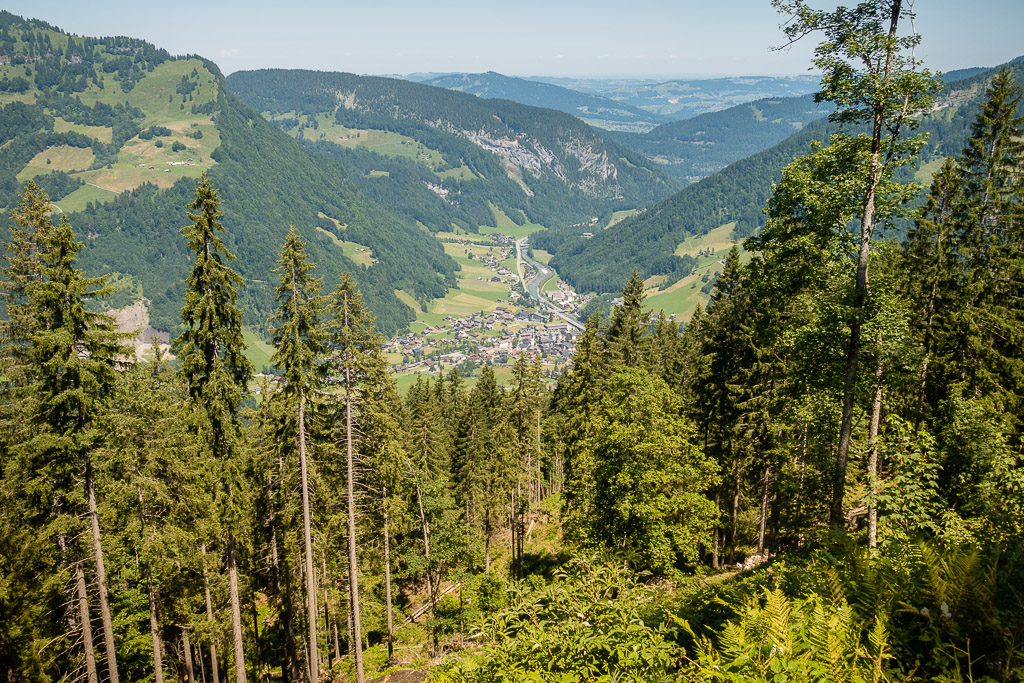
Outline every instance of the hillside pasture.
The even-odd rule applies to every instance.
[[[106,126],[93,126],[69,122],[60,117],[54,117],[54,131],[58,133],[71,132],[79,133],[104,143],[109,144],[112,140],[113,131],[112,127]]]
[[[74,172],[89,168],[95,157],[92,148],[81,148],[61,145],[59,146],[49,147],[35,155],[17,175],[17,179],[22,182],[38,175],[55,171]]]

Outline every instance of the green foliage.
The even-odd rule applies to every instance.
[[[640,369],[623,369],[612,374],[601,386],[602,397],[595,411],[589,435],[581,448],[589,470],[577,475],[587,482],[585,498],[576,502],[566,521],[566,534],[583,545],[626,549],[637,554],[644,566],[664,572],[672,570],[680,559],[688,563],[696,562],[698,543],[709,543],[714,514],[712,505],[703,494],[716,483],[716,468],[695,445],[695,429],[681,414],[680,400],[663,381]]]
[[[865,623],[845,601],[834,603],[815,595],[793,601],[780,591],[765,591],[763,602],[756,596],[746,603],[737,619],[726,624],[716,636],[716,643],[707,638],[699,638],[696,655],[686,677],[690,680],[744,683],[795,680],[826,680],[839,683],[876,683],[885,679],[886,661],[891,658],[888,646],[889,636],[884,618],[877,618]]]
[[[575,559],[556,574],[554,583],[532,594],[512,591],[510,607],[488,620],[480,633],[492,642],[480,663],[451,661],[433,671],[429,680],[439,682],[526,681],[568,683],[601,680],[648,682],[673,680],[683,653],[669,638],[675,627],[670,616],[659,606],[656,591],[644,585],[618,561],[598,555]]]

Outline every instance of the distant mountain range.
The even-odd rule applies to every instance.
[[[757,100],[692,118],[661,125],[644,134],[608,132],[605,136],[632,150],[647,156],[673,174],[693,181],[713,174],[729,164],[762,151],[789,137],[812,121],[825,117],[830,110],[826,105],[815,103],[813,95]]]
[[[700,79],[676,79],[659,81],[623,79],[532,77],[533,80],[560,86],[583,93],[601,96],[674,121],[693,117],[704,113],[722,110],[738,104],[764,99],[805,95],[817,91],[820,83],[820,77],[815,75],[777,77],[753,76]]]
[[[435,231],[450,229],[452,224],[473,232],[481,225],[495,225],[491,204],[519,224],[528,221],[547,226],[571,225],[619,210],[648,206],[668,196],[681,185],[656,164],[604,138],[599,131],[568,114],[500,99],[490,99],[404,80],[339,73],[287,70],[238,71],[227,78],[228,88],[281,127],[356,171],[352,177],[364,192]]]
[[[409,80],[471,94],[488,99],[505,99],[528,105],[553,109],[571,114],[592,125],[609,130],[645,132],[669,120],[663,117],[603,96],[585,93],[560,86],[533,80],[506,76],[492,71],[487,73],[410,76]]]

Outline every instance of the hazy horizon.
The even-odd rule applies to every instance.
[[[659,80],[757,76],[807,76],[815,41],[813,36],[784,51],[771,50],[782,42],[779,16],[767,0],[741,0],[714,6],[696,1],[638,0],[627,8],[605,0],[552,3],[526,0],[511,8],[454,0],[432,5],[404,0],[343,7],[323,0],[298,0],[285,6],[264,0],[205,3],[187,0],[152,11],[140,11],[140,4],[126,0],[103,0],[96,2],[9,0],[5,9],[25,17],[44,20],[74,34],[96,36],[123,35],[144,39],[174,54],[197,54],[216,62],[224,73],[265,68],[296,68],[384,75],[496,72],[524,77]],[[1024,23],[1024,3],[1001,0],[980,0],[968,8],[956,0],[936,0],[918,7],[917,27],[924,39],[918,53],[927,68],[940,71],[1000,64],[1024,53],[1024,41],[1017,28]],[[1001,21],[990,21],[999,12]]]

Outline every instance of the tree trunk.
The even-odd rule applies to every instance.
[[[417,483],[416,492],[424,538],[424,546],[425,558],[427,567],[426,572],[426,578],[431,609],[431,614],[433,614],[434,600],[434,594],[432,584],[430,561],[429,528],[423,505],[421,488]]]
[[[304,417],[305,413],[305,394],[300,390],[299,398],[298,429],[303,515],[303,525],[305,566],[305,579],[307,596],[309,669],[312,683],[319,682],[319,666],[317,634],[317,611],[316,582],[313,565],[310,516],[308,475],[307,466]]]
[[[714,541],[712,555],[712,569],[719,569],[719,549],[721,530],[721,526],[720,489],[716,487],[715,492],[715,501],[716,520],[714,530]]]
[[[230,522],[227,527],[226,544],[229,581],[229,595],[231,614],[233,642],[233,653],[235,677],[234,683],[245,683],[247,679],[244,657],[244,648],[236,558],[235,541]]]
[[[328,588],[326,558],[326,553],[322,559],[321,587],[323,595],[325,638],[325,648],[327,656],[328,670],[328,679],[332,678],[333,664],[332,655],[329,641],[330,635],[330,616],[328,594]]]
[[[212,683],[219,683],[219,671],[215,641],[216,639],[214,631],[215,621],[213,612],[211,595],[206,564],[206,546],[204,542],[201,546],[203,560],[203,573],[205,600],[207,613],[211,628],[209,648],[211,661]]]
[[[490,507],[485,510],[485,553],[484,557],[485,563],[485,574],[489,574],[490,568],[490,556],[491,534]]]
[[[878,512],[877,498],[879,490],[878,481],[879,477],[878,458],[878,436],[881,416],[883,392],[882,379],[884,368],[883,362],[880,358],[876,365],[875,384],[869,430],[868,485],[868,543],[870,548],[877,548],[877,534]]]
[[[765,539],[767,523],[769,495],[771,474],[771,467],[767,466],[764,473],[763,484],[759,516],[759,524],[757,550],[757,554],[763,557],[765,546]]]
[[[345,368],[346,376],[346,446],[348,529],[348,547],[350,598],[353,623],[353,632],[356,672],[356,683],[364,683],[363,662],[361,640],[361,633],[356,544],[356,534],[354,508],[354,465],[352,415],[352,395],[353,385],[351,373],[351,361]]]
[[[740,499],[740,490],[741,486],[740,477],[740,470],[739,457],[735,462],[735,486],[732,504],[731,521],[729,564],[734,564],[735,560],[738,530],[738,514]]]
[[[98,676],[88,601],[87,588],[81,555],[77,541],[74,541],[74,564],[79,615],[82,631],[88,683],[98,683]],[[61,543],[65,542],[62,534]]]
[[[186,674],[186,683],[195,683],[192,649],[188,633],[186,628],[182,627],[181,632],[181,639],[183,648],[184,662]]]
[[[254,674],[257,681],[261,680],[263,671],[262,660],[261,642],[258,621],[258,612],[255,595],[254,593],[250,602],[253,625],[253,639],[255,646],[255,653],[256,659],[254,667]]]
[[[153,585],[150,566],[148,562],[144,562],[146,578],[147,593],[149,605],[149,623],[153,649],[154,671],[154,683],[163,683],[162,647],[161,638],[157,615],[158,605]],[[191,668],[189,663],[187,669]]]
[[[389,665],[393,662],[394,656],[393,629],[393,614],[391,584],[390,551],[388,505],[387,501],[388,495],[386,484],[383,489],[383,530],[385,595],[386,617],[386,631],[388,653],[387,664]]]
[[[93,483],[91,462],[87,459],[85,469],[85,481],[93,552],[95,564],[102,624],[108,669],[109,683],[119,683],[115,645],[111,614],[109,606],[107,585],[96,502]]]

